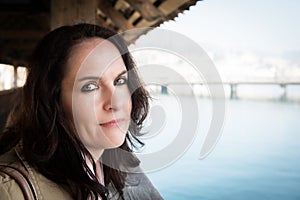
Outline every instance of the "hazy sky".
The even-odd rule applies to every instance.
[[[236,81],[242,80],[256,81],[254,80],[285,82],[300,82],[300,0],[225,0],[205,0],[199,2],[173,20],[166,22],[159,27],[175,31],[184,35],[198,43],[210,56],[223,80]],[[140,41],[148,37],[141,37]],[[160,57],[160,59],[165,59],[165,57]],[[192,50],[190,52],[198,53]],[[164,41],[168,41],[167,37]]]
[[[287,81],[300,81],[300,0],[229,0],[205,0],[199,2],[188,11],[186,11],[173,21],[166,22],[160,27],[164,29],[169,29],[185,35],[199,44],[210,56],[214,62],[222,78],[229,80],[255,80],[260,79],[264,80]]]
[[[238,50],[238,49],[256,51],[263,53],[271,54],[296,53],[300,53],[300,0],[288,0],[286,1],[280,0],[205,0],[198,3],[188,11],[176,18],[174,22],[168,22],[161,26],[163,28],[171,29],[179,32],[185,34],[205,47],[221,48]]]

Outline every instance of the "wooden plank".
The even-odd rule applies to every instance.
[[[114,7],[116,10],[120,10],[130,8],[130,5],[124,0],[118,0],[115,5]]]
[[[138,24],[137,22],[136,28],[137,28],[152,27],[153,25],[159,23],[157,22],[162,22],[162,20],[160,19],[155,20],[150,22],[144,19],[142,19]]]
[[[132,15],[128,20],[129,23],[132,24],[133,24],[133,22],[139,18],[141,16],[139,12],[135,11]]]
[[[149,0],[126,0],[135,10],[139,11],[139,12],[143,17],[145,19],[148,21],[151,21],[156,20],[163,17],[163,14],[154,6],[153,5]]]
[[[165,15],[168,15],[173,12],[177,10],[181,5],[185,5],[184,4],[189,2],[189,0],[169,0],[164,2],[159,6],[159,10]]]
[[[109,24],[100,16],[98,16],[97,21],[98,25],[106,27],[109,27]]]
[[[114,8],[109,2],[110,1],[104,0],[99,0],[98,6],[101,11],[102,12],[118,27],[122,30],[124,31],[130,29],[134,28],[134,26],[128,22],[122,14],[116,10]]]
[[[97,13],[97,0],[52,0],[51,3],[51,29],[54,29],[60,26],[65,25],[70,25],[78,23],[96,23]]]

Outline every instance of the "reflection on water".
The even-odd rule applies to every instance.
[[[185,155],[172,165],[148,175],[165,199],[270,199],[300,199],[300,111],[300,104],[285,103],[279,102],[269,102],[228,100],[226,106],[226,119],[221,139],[212,153],[203,160],[199,160],[199,154],[204,137],[209,126],[211,113],[211,101],[200,99],[199,104],[201,111],[199,118],[200,127],[198,137]],[[172,116],[180,115],[176,106],[178,106],[174,101],[168,97],[162,97],[163,101],[168,102],[168,108]],[[168,125],[161,134],[170,132]],[[160,139],[159,144],[163,145],[168,142]],[[151,140],[146,148],[151,150]],[[188,103],[188,98],[185,103]]]

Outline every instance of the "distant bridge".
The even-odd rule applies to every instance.
[[[191,82],[187,83],[177,82],[171,82],[165,83],[161,85],[161,93],[164,94],[168,94],[168,86],[173,85],[186,85],[188,84],[192,86],[197,85],[229,85],[230,87],[230,99],[237,99],[237,87],[240,85],[279,85],[283,90],[284,91],[281,97],[280,96],[280,100],[284,101],[287,100],[287,86],[290,85],[300,85],[300,82],[268,82],[258,81],[252,82],[248,81],[234,82],[230,82],[224,81],[226,82]]]

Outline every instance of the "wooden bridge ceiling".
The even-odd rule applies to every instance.
[[[197,0],[85,0],[0,0],[0,63],[27,66],[28,57],[39,40],[48,32],[55,27],[65,24],[69,24],[81,22],[90,22],[105,26],[120,32],[135,28],[150,27],[154,27],[158,26],[165,21],[173,19],[180,13],[187,9],[191,6],[196,4]],[[124,35],[124,38],[130,43],[134,42],[139,36],[145,32],[137,32],[133,35]]]

